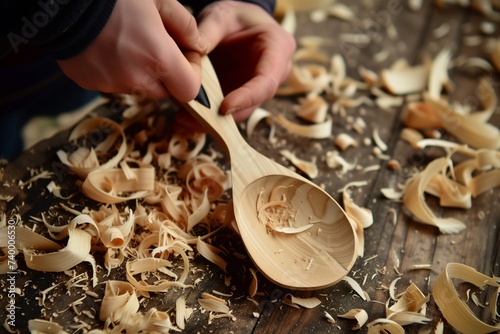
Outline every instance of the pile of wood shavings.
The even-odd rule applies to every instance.
[[[91,333],[138,332],[165,332],[181,330],[192,313],[178,301],[179,312],[174,323],[169,312],[154,308],[141,308],[141,304],[154,293],[164,293],[175,287],[186,289],[193,288],[197,282],[189,278],[194,269],[189,265],[197,253],[225,270],[225,262],[218,254],[222,251],[209,244],[211,237],[221,229],[233,223],[232,207],[225,194],[230,185],[228,174],[217,162],[217,154],[208,155],[201,152],[205,145],[205,133],[178,133],[166,135],[168,129],[162,126],[165,115],[161,105],[154,102],[139,106],[132,97],[124,97],[128,106],[121,123],[105,118],[89,118],[77,125],[70,134],[70,143],[58,152],[61,162],[80,178],[79,184],[84,195],[95,201],[85,201],[92,209],[72,203],[77,194],[61,196],[62,190],[54,179],[48,186],[49,191],[60,198],[59,210],[65,211],[74,216],[68,223],[53,222],[53,214],[46,212],[32,219],[46,226],[48,237],[24,226],[26,222],[19,220],[16,225],[16,248],[24,254],[24,262],[29,269],[50,272],[67,272],[73,282],[78,276],[71,269],[80,263],[89,262],[92,268],[90,276],[92,288],[82,285],[88,293],[83,295],[82,300],[94,293],[103,278],[106,284],[99,313],[79,310],[81,302],[71,306],[76,315],[74,324],[69,324],[72,330],[80,329]],[[54,321],[35,319],[30,320],[30,330],[42,332],[59,327],[60,334],[65,332],[57,323],[57,313],[45,311],[46,318]],[[229,317],[234,319],[228,307],[222,309],[200,300],[199,307],[208,312],[209,323],[215,318]],[[98,317],[105,326],[96,330],[80,317]],[[40,305],[46,311],[46,300],[58,284],[42,291]],[[42,172],[19,185],[25,188],[38,179],[55,176]],[[124,270],[124,281],[105,279],[115,272]],[[2,257],[2,273],[7,273],[6,258]],[[2,235],[0,242],[2,248],[8,246]],[[105,267],[107,274],[98,273],[101,266]],[[66,286],[69,292],[77,286],[73,284]],[[5,214],[2,221],[2,228],[6,228]]]

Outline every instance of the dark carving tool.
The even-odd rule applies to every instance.
[[[210,109],[210,102],[207,95],[203,85],[202,85],[198,94],[195,98],[195,100],[207,108]]]

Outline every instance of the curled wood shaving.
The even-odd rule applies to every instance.
[[[307,35],[298,38],[298,43],[302,46],[307,49],[317,50],[321,47],[326,46],[331,46],[335,45],[335,41],[331,38],[327,38],[319,36],[313,35]]]
[[[432,320],[425,316],[425,305],[429,300],[429,296],[425,296],[415,284],[411,283],[402,295],[391,307],[386,307],[386,314],[387,318],[392,320],[403,326],[414,323],[423,324]]]
[[[192,310],[187,308],[186,305],[186,300],[184,296],[180,296],[176,301],[176,322],[177,326],[181,329],[185,329],[185,321],[188,320],[191,314]]]
[[[469,68],[473,67],[481,69],[487,72],[493,72],[494,68],[491,64],[491,63],[486,60],[482,58],[476,57],[471,57],[473,58],[468,58],[464,63],[463,65]]]
[[[174,157],[180,160],[187,160],[194,157],[198,155],[205,144],[206,140],[206,134],[199,132],[194,132],[192,133],[178,133],[174,134],[169,144],[169,151],[172,155]],[[192,149],[189,148],[192,147]]]
[[[268,233],[274,233],[295,234],[304,232],[313,226],[313,223],[308,223],[299,227],[294,226],[296,223],[296,212],[291,203],[287,198],[287,193],[288,187],[283,186],[279,186],[272,191],[266,198],[263,197],[264,193],[264,190],[261,191],[257,199],[256,208],[257,215],[259,222],[265,226]]]
[[[442,89],[446,88],[450,89],[451,82],[448,73],[448,68],[450,63],[451,57],[451,51],[447,49],[444,49],[436,56],[432,62],[429,74],[428,89],[429,97],[434,100],[439,100],[440,98]]]
[[[56,185],[57,184],[53,181],[51,181],[47,186],[47,190],[57,197],[64,200],[72,197],[72,195],[68,196],[62,196],[60,186]]]
[[[256,271],[252,268],[249,269],[252,277],[252,280],[249,287],[249,297],[252,298],[255,296],[258,290],[258,280]]]
[[[110,280],[106,282],[105,294],[102,301],[99,315],[99,319],[102,321],[108,320],[112,323],[119,323],[121,319],[137,312],[139,308],[139,302],[133,286],[128,282]]]
[[[331,80],[331,77],[324,66],[314,64],[302,65],[293,64],[291,72],[285,83],[277,90],[277,95],[291,95],[307,93],[320,93],[326,89]]]
[[[150,191],[154,190],[155,170],[152,166],[137,168],[129,168],[128,173],[123,169],[114,168],[106,169],[101,169],[89,172],[82,186],[82,192],[88,197],[102,203],[113,204],[145,197]],[[123,196],[124,193],[130,193],[130,195]]]
[[[436,113],[442,122],[440,127],[442,127],[448,132],[455,136],[462,142],[475,148],[487,148],[496,149],[500,148],[500,130],[491,124],[485,122],[491,113],[474,113],[467,115],[462,115],[458,113],[448,105],[442,102],[428,101],[428,106]],[[496,96],[494,104],[496,105]]]
[[[418,131],[412,128],[405,127],[401,132],[400,136],[403,140],[407,142],[415,148],[417,148],[417,143],[423,139],[423,135]]]
[[[112,120],[105,118],[90,118],[80,123],[74,128],[69,137],[69,141],[76,141],[83,138],[86,141],[94,145],[91,149],[81,146],[75,151],[70,154],[60,149],[57,154],[61,161],[80,177],[85,178],[87,174],[94,170],[104,168],[115,168],[124,157],[127,151],[127,144],[125,134],[121,126]],[[110,159],[103,163],[99,161],[98,155],[108,153],[118,140],[119,146],[117,152]]]
[[[359,329],[365,324],[368,319],[368,313],[363,309],[352,309],[347,312],[343,314],[338,315],[338,317],[349,319],[353,319],[357,321],[357,322],[352,328],[353,330],[357,330]]]
[[[409,8],[413,11],[419,11],[422,7],[422,0],[409,0],[408,3]]]
[[[339,152],[335,150],[331,151],[326,152],[326,156],[325,157],[326,163],[329,168],[336,169],[340,167],[339,175],[341,176],[348,172],[348,171],[352,170],[356,167],[357,163],[350,163],[346,161],[343,157],[341,157]]]
[[[227,264],[225,260],[219,255],[217,254],[221,253],[221,250],[205,242],[200,238],[198,238],[197,244],[197,248],[200,255],[201,255],[211,262],[215,264],[223,270],[225,271],[226,269]]]
[[[334,324],[336,323],[335,319],[326,311],[324,311],[324,314],[326,318],[329,323]]]
[[[459,279],[475,285],[480,288],[487,286],[496,288],[497,293],[500,285],[500,279],[487,276],[466,265],[457,263],[448,263],[444,271],[440,274],[435,283],[432,291],[434,299],[446,320],[457,330],[464,333],[488,333],[500,330],[500,324],[492,325],[488,324],[482,321],[477,317],[474,314],[464,301],[461,300],[459,295],[455,288],[452,279]],[[495,295],[493,300],[495,301],[495,308],[497,295]],[[492,314],[496,315],[496,309]]]
[[[307,308],[309,309],[314,308],[320,305],[322,303],[321,302],[318,298],[314,297],[304,298],[297,297],[291,294],[286,294],[285,297],[284,301],[283,301],[286,305],[298,308],[301,307]]]
[[[337,136],[335,140],[335,144],[343,151],[350,147],[356,147],[358,146],[358,142],[353,138],[349,135],[345,133],[342,133]]]
[[[73,219],[68,226],[68,232],[69,238],[66,247],[58,251],[49,253],[37,253],[38,249],[32,249],[24,248],[23,251],[26,265],[31,269],[40,271],[57,272],[68,270],[82,262],[88,262],[92,265],[93,271],[93,282],[94,286],[97,284],[96,265],[94,258],[90,253],[92,238],[98,235],[98,231],[90,216]]]
[[[405,332],[402,326],[397,323],[396,322],[389,319],[379,318],[380,319],[376,319],[366,325],[368,329],[367,333],[370,334],[388,333],[395,334],[404,334]]]
[[[364,229],[372,225],[373,223],[373,215],[371,210],[367,208],[363,208],[354,203],[351,197],[348,189],[349,185],[346,185],[343,189],[343,203],[347,216],[355,228],[359,243],[358,254],[361,258],[364,254]]]
[[[441,147],[453,151],[448,157],[435,159],[420,173],[411,178],[404,187],[404,204],[421,221],[429,224],[438,226],[443,233],[456,233],[466,227],[463,223],[453,218],[442,219],[435,217],[425,202],[424,192],[439,197],[441,206],[457,207],[466,209],[471,207],[471,198],[500,185],[498,167],[500,158],[497,151],[488,149],[476,150],[455,143],[437,139],[425,139],[416,143],[417,147],[423,148],[429,146]],[[458,152],[472,157],[465,160],[453,168],[451,155]],[[383,192],[386,196],[390,197],[389,193]]]
[[[55,174],[47,171],[43,171],[31,177],[28,180],[24,181],[20,180],[18,183],[18,184],[20,188],[24,188],[25,186],[29,186],[31,183],[36,181],[40,179],[49,179],[53,177],[54,175]]]
[[[328,63],[329,59],[329,57],[323,52],[319,49],[315,47],[314,48],[308,47],[304,47],[306,48],[300,48],[296,50],[293,56],[293,59],[296,63],[301,62],[307,62]]]
[[[491,52],[491,60],[497,71],[500,72],[500,39],[497,39],[495,42]]]
[[[283,114],[278,114],[275,119],[278,124],[287,130],[292,133],[306,138],[321,139],[328,138],[331,136],[332,128],[332,118],[327,115],[325,122],[317,124],[307,125],[303,125],[291,122]]]
[[[441,97],[441,92],[443,88],[450,89],[451,84],[448,75],[448,66],[451,58],[451,54],[449,50],[442,50],[433,61],[431,66],[429,78],[428,91],[424,102],[417,102],[409,105],[405,116],[404,123],[408,126],[416,129],[435,128],[442,128],[463,142],[473,147],[480,148],[490,148],[497,149],[500,145],[500,130],[491,124],[487,123],[493,112],[497,106],[497,98],[490,81],[486,78],[482,78],[479,83],[478,89],[480,90],[479,98],[484,110],[471,113],[465,113],[455,104],[451,104]]]
[[[203,293],[201,297],[197,300],[200,306],[210,312],[221,313],[215,316],[211,314],[209,317],[209,323],[214,319],[228,317],[233,320],[237,319],[230,312],[230,310],[225,301],[221,299],[206,293]]]
[[[165,292],[171,287],[175,286],[178,287],[189,287],[184,283],[189,272],[189,260],[183,250],[177,247],[173,246],[170,248],[182,256],[184,267],[182,275],[178,279],[173,281],[161,278],[158,278],[152,285],[143,280],[138,280],[133,276],[151,272],[154,273],[159,272],[172,266],[171,262],[167,260],[155,258],[145,258],[133,260],[126,263],[126,275],[128,280],[138,291],[145,292]]]
[[[443,22],[442,24],[434,29],[432,33],[434,38],[436,39],[440,39],[444,37],[450,32],[451,28],[450,24],[447,22]]]
[[[313,94],[314,95],[309,95],[304,99],[302,100],[300,105],[295,107],[294,110],[297,116],[303,119],[313,123],[321,123],[325,122],[328,108],[328,104],[323,97]]]
[[[387,149],[388,148],[386,143],[382,140],[380,136],[378,127],[375,127],[373,131],[373,137],[374,141],[378,148],[380,148],[381,151],[386,151]]]
[[[351,21],[355,18],[355,14],[351,9],[351,8],[341,3],[336,3],[326,9],[329,15],[333,16],[333,17],[347,21]]]
[[[299,169],[313,179],[318,176],[318,169],[314,159],[313,157],[313,161],[309,162],[298,158],[296,155],[291,152],[287,150],[281,150],[280,153],[283,156]]]
[[[444,233],[457,233],[463,230],[466,227],[464,223],[452,217],[446,218],[439,218],[435,216],[425,201],[424,194],[425,190],[432,179],[437,175],[444,172],[444,170],[448,165],[448,159],[444,158],[439,158],[434,160],[419,174],[411,179],[405,186],[403,201],[405,205],[419,221],[427,224],[436,226]]]
[[[359,284],[352,278],[348,276],[346,276],[342,278],[342,280],[349,284],[354,291],[364,300],[366,301],[367,299],[367,295],[366,297],[365,293]]]
[[[284,0],[284,1],[277,4],[278,6],[282,6],[285,8],[292,8],[298,12],[309,12],[315,10],[315,9],[324,8],[330,5],[333,1],[334,0],[314,0],[306,2],[299,0]]]
[[[395,68],[385,69],[380,72],[380,79],[381,85],[394,95],[405,95],[417,92],[423,92],[427,86],[429,71],[429,67],[425,65],[418,65],[414,67],[408,67],[403,69]]]
[[[248,120],[246,126],[247,133],[247,137],[251,137],[255,128],[260,121],[264,119],[270,119],[272,118],[272,114],[268,111],[264,109],[260,108],[257,108],[251,115]]]
[[[375,72],[362,66],[358,67],[358,72],[362,79],[370,86],[378,86],[379,84],[379,75]]]
[[[58,323],[41,319],[33,319],[28,321],[28,327],[30,331],[30,333],[37,334],[65,334],[69,333],[65,331]]]

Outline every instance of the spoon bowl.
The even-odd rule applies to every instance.
[[[281,287],[300,290],[308,290],[324,288],[335,284],[345,276],[356,261],[358,242],[354,228],[342,209],[332,197],[317,185],[257,152],[244,140],[231,116],[221,116],[218,112],[223,96],[216,74],[207,56],[202,58],[202,86],[210,104],[210,108],[195,100],[186,105],[187,110],[215,136],[225,148],[230,160],[232,180],[232,194],[235,217],[239,232],[249,255],[256,266],[268,279]]]

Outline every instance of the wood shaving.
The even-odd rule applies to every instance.
[[[297,297],[291,294],[286,294],[283,303],[289,306],[295,307],[297,308],[301,307],[309,309],[314,308],[320,305],[321,301],[317,298],[316,297],[304,298]]]
[[[333,16],[333,17],[347,21],[351,21],[355,18],[355,14],[351,9],[350,7],[341,3],[336,3],[326,9],[329,15]]]
[[[315,158],[313,158],[313,161],[309,162],[298,158],[296,155],[291,152],[287,150],[282,150],[281,149],[280,154],[287,159],[295,166],[300,170],[310,177],[312,179],[313,179],[318,176],[318,170],[317,166],[315,162]]]
[[[350,163],[346,161],[343,157],[341,157],[339,152],[335,150],[331,151],[327,151],[326,156],[325,155],[326,163],[329,168],[336,169],[340,168],[339,173],[337,173],[341,176],[348,172],[348,171],[352,170],[356,167],[356,163]]]
[[[374,128],[373,133],[373,139],[378,148],[382,151],[386,151],[388,147],[387,148],[387,144],[380,138],[379,130],[378,128]]]
[[[335,319],[326,311],[324,311],[324,314],[326,318],[329,323],[334,324],[336,323]]]
[[[433,289],[433,296],[442,313],[445,318],[456,330],[466,333],[488,333],[500,330],[500,324],[491,325],[484,322],[477,318],[465,302],[462,301],[454,286],[452,279],[459,279],[471,283],[480,288],[487,286],[495,287],[498,291],[500,284],[494,277],[489,277],[478,272],[474,269],[463,264],[455,263],[448,263],[444,271],[440,274],[435,283]],[[493,300],[496,308],[496,293]],[[493,314],[497,315],[495,309]]]
[[[449,23],[445,22],[433,30],[433,36],[435,39],[439,39],[443,38],[448,35],[451,29],[451,27]]]
[[[393,334],[404,334],[405,332],[402,326],[397,323],[396,322],[389,319],[380,318],[374,320],[367,324],[368,331],[366,332],[369,334],[387,333],[386,332]]]
[[[252,280],[249,286],[249,297],[252,298],[255,296],[258,290],[258,280],[256,271],[252,268],[249,269],[252,276]]]
[[[357,147],[358,145],[357,141],[352,137],[346,133],[342,133],[338,135],[337,136],[335,140],[335,144],[343,151],[350,147]]]
[[[367,298],[364,291],[358,283],[352,278],[348,276],[346,276],[342,278],[342,280],[349,284],[354,291],[364,300],[365,300],[366,302]]]
[[[339,317],[349,319],[353,319],[357,321],[357,322],[352,328],[353,330],[357,330],[361,328],[365,324],[368,319],[368,313],[363,309],[352,309],[347,312],[343,314],[337,315]]]
[[[304,99],[303,99],[300,105],[294,108],[294,110],[297,116],[312,123],[321,123],[325,122],[328,108],[328,104],[321,96],[315,95],[309,95]]]
[[[290,121],[283,115],[279,114],[275,119],[277,123],[290,132],[298,135],[302,137],[316,139],[323,139],[331,137],[332,125],[332,118],[327,116],[325,122],[317,124],[309,125],[305,125],[294,123]]]
[[[394,321],[400,325],[404,326],[415,323],[424,324],[432,320],[425,316],[425,304],[429,301],[429,297],[424,295],[413,282],[411,283],[402,295],[398,298],[396,303],[389,307],[386,307],[386,313],[387,319]],[[391,290],[393,286],[391,282]],[[393,281],[396,282],[399,278]]]

